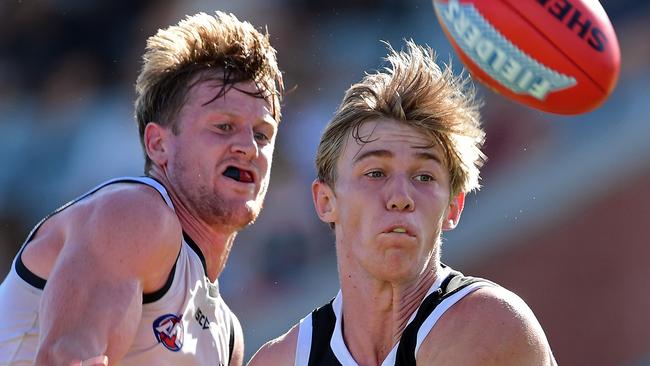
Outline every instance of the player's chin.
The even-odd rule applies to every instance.
[[[375,275],[376,279],[397,284],[404,283],[411,283],[417,280],[418,276],[417,272],[407,268],[402,267],[394,268],[394,266],[392,272],[389,268],[383,268]]]
[[[376,266],[375,271],[375,276],[379,279],[390,282],[398,283],[405,282],[409,282],[418,277],[417,264],[408,257],[399,255],[395,256],[384,256],[381,265]]]
[[[214,223],[238,231],[255,222],[261,210],[261,207],[251,200],[234,199],[229,199],[221,200],[219,209],[214,212],[213,211]]]
[[[256,213],[249,210],[239,209],[241,210],[231,211],[226,215],[223,216],[218,219],[217,222],[225,227],[228,227],[235,231],[239,231],[250,225],[256,221],[257,215]]]
[[[231,221],[240,229],[241,229],[254,223],[262,210],[262,203],[255,200],[248,200],[239,204],[236,209],[232,210]]]
[[[246,211],[247,213],[246,218],[248,221],[246,225],[250,225],[254,223],[261,212],[263,207],[263,203],[256,200],[252,200],[247,202],[246,207]]]

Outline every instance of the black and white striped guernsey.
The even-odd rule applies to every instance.
[[[496,286],[491,282],[483,279],[466,276],[443,265],[439,275],[415,313],[411,317],[399,341],[393,348],[380,366],[416,366],[416,355],[424,339],[429,333],[439,318],[450,308],[465,296],[479,288],[487,286]],[[296,350],[295,366],[358,366],[352,357],[343,340],[341,322],[342,295],[340,291],[337,296],[329,303],[315,310],[300,321]]]

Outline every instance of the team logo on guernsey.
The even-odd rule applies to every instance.
[[[167,314],[157,318],[153,323],[153,331],[158,342],[163,344],[163,346],[172,351],[177,352],[182,348],[184,331],[181,318],[173,314]]]

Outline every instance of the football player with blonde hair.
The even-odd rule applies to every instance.
[[[313,311],[281,337],[264,345],[249,363],[255,366],[346,366],[371,365],[394,366],[437,365],[482,366],[495,365],[554,365],[554,360],[542,328],[529,307],[515,294],[489,281],[463,275],[440,262],[442,232],[458,226],[466,194],[479,187],[479,170],[485,159],[481,149],[485,135],[481,127],[477,101],[467,79],[454,76],[449,67],[442,69],[436,64],[433,51],[408,41],[404,51],[390,50],[387,68],[367,75],[347,91],[340,106],[322,135],[316,158],[318,176],[311,187],[317,215],[334,230],[341,290],[331,302]]]

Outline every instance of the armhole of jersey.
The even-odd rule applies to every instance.
[[[15,259],[15,263],[14,267],[19,277],[29,284],[41,290],[43,290],[48,281],[35,274],[27,268],[22,260],[22,254],[25,248],[33,238],[40,227],[49,218],[107,186],[118,183],[133,183],[146,185],[152,187],[158,192],[165,203],[169,207],[174,211],[174,206],[166,190],[162,184],[151,177],[144,176],[142,177],[127,177],[115,178],[101,183],[77,198],[68,202],[51,213],[44,218],[32,229]],[[176,264],[180,255],[181,243],[176,260],[165,283],[162,288],[152,293],[147,294],[143,294],[143,304],[147,304],[152,303],[162,298],[170,288],[173,282],[175,276]]]
[[[183,254],[184,249],[184,245],[181,241],[179,248],[177,256],[166,281],[164,285],[159,289],[153,292],[149,293],[143,293],[143,298],[142,305],[150,305],[158,302],[166,296],[169,293],[171,288],[176,286],[175,284],[182,280],[178,279],[182,274],[185,267],[181,264],[179,269],[179,261],[181,260],[181,256],[186,259],[187,253]],[[176,293],[177,289],[171,292]]]
[[[470,284],[454,293],[440,302],[422,324],[417,333],[415,352],[416,357],[420,347],[424,340],[436,323],[445,312],[464,297],[474,291],[482,287],[493,286],[493,283],[480,281]]]
[[[296,345],[295,357],[295,361],[294,366],[307,366],[309,362],[309,358],[311,349],[312,333],[312,313],[311,313],[301,320],[298,327],[298,335]]]
[[[175,276],[176,268],[178,260],[178,256],[165,283],[160,289],[151,293],[143,293],[143,299],[142,304],[149,304],[155,302],[159,300],[168,292],[172,285]],[[180,256],[180,250],[179,253]]]
[[[22,260],[22,254],[25,248],[31,241],[45,221],[74,204],[82,200],[103,188],[109,185],[117,183],[137,183],[147,185],[157,190],[167,205],[173,210],[175,210],[164,186],[156,180],[150,177],[142,176],[144,177],[122,177],[111,179],[97,185],[83,194],[57,208],[46,216],[35,225],[26,238],[14,260],[13,267],[19,277],[28,284],[42,291],[47,283],[47,280],[35,274],[30,270],[26,266]],[[168,288],[171,284],[169,280],[164,287]],[[172,275],[174,269],[172,267]]]
[[[234,314],[231,313],[229,319],[230,317],[230,327],[229,344],[229,348],[228,365],[230,366],[232,362],[233,350],[234,350],[235,334],[235,328],[233,318]]]
[[[44,289],[46,282],[46,280],[35,274],[26,267],[21,258],[22,249],[17,256],[15,260],[14,267],[16,273],[23,281],[32,286],[40,290]]]

